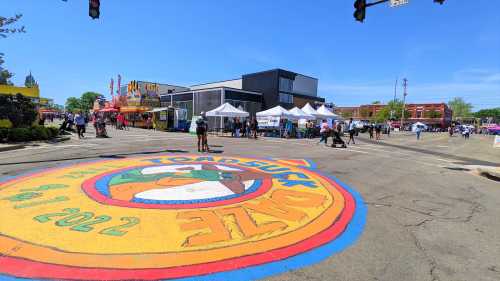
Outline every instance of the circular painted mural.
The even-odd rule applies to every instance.
[[[262,159],[235,157],[210,157],[195,155],[161,155],[81,163],[33,173],[0,182],[0,278],[108,280],[137,279],[144,280],[169,279],[198,280],[246,280],[266,277],[317,262],[347,247],[361,234],[365,221],[366,208],[357,192],[335,180],[316,171],[312,162],[304,160]]]

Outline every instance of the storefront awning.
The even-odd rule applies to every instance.
[[[120,110],[121,113],[140,113],[150,111],[151,109],[150,107],[142,106],[128,106],[126,107],[121,107]]]

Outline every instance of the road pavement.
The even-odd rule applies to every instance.
[[[265,280],[454,280],[500,280],[500,184],[474,173],[471,167],[484,166],[495,169],[500,166],[500,150],[491,148],[492,142],[489,137],[473,135],[468,142],[459,137],[449,138],[447,134],[425,134],[418,143],[413,135],[401,133],[377,142],[362,136],[346,149],[337,149],[317,144],[318,140],[262,138],[257,140],[209,136],[209,143],[215,155],[288,158],[293,159],[307,158],[315,162],[321,172],[333,175],[360,193],[368,208],[366,226],[360,238],[350,247],[317,264],[297,270],[293,270]],[[43,144],[18,150],[0,152],[0,173],[4,176],[13,176],[35,169],[99,159],[110,159],[167,152],[174,153],[196,153],[195,136],[183,133],[166,133],[132,128],[128,131],[107,130],[112,138],[95,138],[91,127],[86,138],[78,139],[74,135],[70,141],[54,144]]]

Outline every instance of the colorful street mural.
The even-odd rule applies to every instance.
[[[282,273],[316,263],[344,249],[356,241],[361,234],[365,223],[366,208],[357,192],[333,178],[320,173],[309,160],[262,159],[238,157],[218,157],[177,154],[107,160],[74,164],[15,177],[0,182],[0,280],[41,279],[94,280],[252,280]]]

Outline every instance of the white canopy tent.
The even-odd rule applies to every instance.
[[[323,118],[337,120],[342,118],[338,115],[333,113],[324,106],[326,105],[323,105],[316,110],[318,114],[320,114]]]
[[[316,119],[320,119],[325,118],[320,114],[319,114],[308,102],[301,110],[307,114],[314,116]]]
[[[257,117],[277,117],[293,119],[295,118],[293,114],[287,110],[282,107],[278,105],[278,106],[272,108],[264,111],[258,112],[256,114]]]
[[[424,130],[427,130],[428,126],[426,124],[419,122],[415,122],[417,123],[412,124],[411,128],[412,132],[416,132],[417,128],[418,127]]]
[[[293,114],[295,118],[295,119],[299,119],[314,120],[316,119],[316,117],[312,115],[305,112],[299,108],[297,107],[295,107],[292,109],[288,111]]]
[[[232,118],[241,117],[248,117],[249,113],[245,111],[239,109],[235,107],[228,103],[225,103],[220,106],[214,109],[207,112],[206,111],[206,116],[211,117],[234,117]]]

